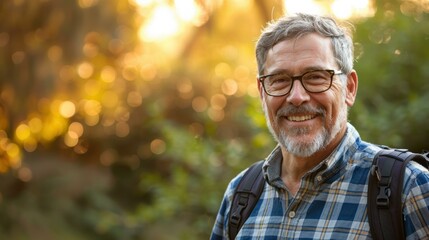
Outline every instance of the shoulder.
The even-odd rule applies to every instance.
[[[228,218],[235,191],[238,185],[248,168],[241,172],[235,177],[230,181],[225,191],[222,202],[220,207],[212,230],[211,239],[225,239],[228,235]]]
[[[421,189],[421,191],[425,190],[427,195],[429,192],[429,170],[418,163],[413,161],[410,161],[406,168],[404,181],[405,193],[409,192],[414,189]],[[419,192],[420,195],[424,192]]]
[[[248,171],[250,167],[247,168],[243,170],[238,174],[229,182],[224,194],[224,201],[227,205],[228,207],[225,208],[226,211],[229,211],[229,207],[233,199],[236,189],[238,185],[241,181],[246,172]]]
[[[362,142],[359,138],[354,145],[354,146],[356,150],[353,155],[352,158],[354,160],[358,160],[364,163],[369,166],[372,164],[374,158],[381,149],[381,147],[377,145],[363,141]]]
[[[417,163],[413,161],[408,164],[405,172],[403,201],[405,201],[404,208],[405,228],[406,234],[408,239],[422,239],[426,237],[429,232],[429,225],[427,224],[429,221],[429,170]]]

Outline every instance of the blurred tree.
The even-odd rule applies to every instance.
[[[426,66],[429,62],[429,50],[425,47],[429,42],[429,7],[422,1],[396,1],[376,1],[378,10],[375,16],[362,22],[357,23],[355,40],[358,44],[357,49],[360,56],[355,64],[360,80],[357,104],[351,110],[351,120],[358,128],[363,138],[381,144],[410,149],[418,152],[429,148],[427,137],[429,133],[429,126],[427,122],[429,115],[428,95],[429,85],[429,72]]]

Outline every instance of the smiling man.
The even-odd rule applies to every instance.
[[[347,120],[348,109],[354,104],[358,86],[358,76],[353,67],[353,45],[351,37],[347,29],[338,25],[332,18],[305,14],[299,14],[292,16],[284,17],[270,24],[262,33],[255,48],[259,74],[257,80],[260,96],[268,127],[278,144],[264,162],[262,169],[265,180],[262,193],[250,215],[239,230],[236,239],[362,239],[371,238],[367,206],[368,178],[373,158],[382,148],[361,140],[357,131]],[[405,236],[410,239],[421,239],[429,236],[429,173],[415,163],[409,163],[406,170],[403,191]],[[244,171],[231,181],[227,189],[214,226],[211,239],[229,239],[230,210],[236,187],[246,171]]]

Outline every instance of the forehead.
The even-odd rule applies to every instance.
[[[310,69],[332,68],[335,67],[335,59],[333,54],[331,40],[314,33],[310,33],[294,39],[287,39],[280,42],[268,51],[266,62],[266,73],[271,73],[274,71],[278,71],[297,72]]]

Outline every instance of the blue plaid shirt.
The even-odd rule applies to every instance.
[[[267,181],[263,192],[253,211],[237,235],[236,239],[371,239],[367,211],[368,174],[374,157],[381,148],[361,140],[357,132],[352,125],[348,124],[347,132],[340,144],[330,156],[303,176],[300,188],[295,197],[290,194],[280,177],[280,173],[282,158],[280,148],[276,147],[266,160],[263,169]],[[404,210],[403,208],[405,232],[408,239],[429,239],[429,172],[418,164],[411,162],[407,167],[405,174],[403,193]],[[228,239],[228,217],[234,191],[245,170],[231,181],[227,188],[213,228],[211,239]]]

